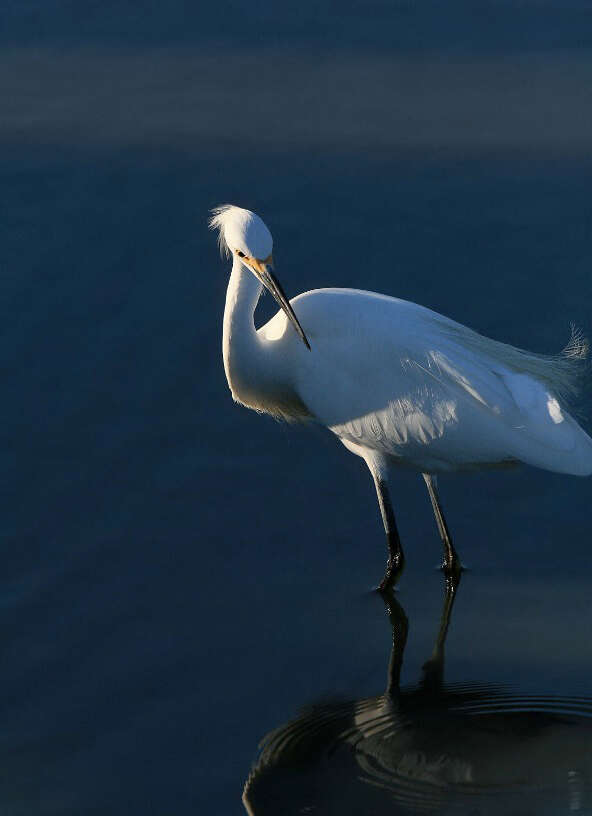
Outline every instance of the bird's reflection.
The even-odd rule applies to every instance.
[[[444,683],[444,646],[460,579],[447,579],[440,625],[431,656],[425,664],[419,684],[401,690],[399,681],[409,626],[407,616],[392,592],[383,596],[393,634],[386,689],[380,696],[348,702],[312,706],[295,720],[266,735],[259,758],[245,785],[243,802],[249,816],[269,814],[402,814],[422,813],[487,815],[492,814],[592,814],[592,698],[563,698],[551,696],[516,696],[496,685],[478,684],[456,685]]]

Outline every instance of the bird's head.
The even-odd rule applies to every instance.
[[[222,252],[239,259],[240,263],[250,270],[270,293],[287,316],[305,345],[310,351],[310,345],[279,282],[272,272],[273,266],[273,240],[269,230],[261,218],[251,211],[232,205],[224,205],[213,209],[209,224],[211,229],[217,229],[219,234],[219,244]]]

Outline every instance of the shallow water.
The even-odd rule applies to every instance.
[[[208,208],[227,200],[253,207],[274,232],[277,273],[289,295],[322,285],[365,287],[423,303],[494,337],[541,352],[555,352],[568,341],[570,321],[592,333],[589,106],[584,105],[592,66],[584,47],[592,35],[584,4],[494,4],[487,25],[462,6],[443,17],[436,6],[377,4],[373,16],[348,7],[336,33],[331,3],[293,19],[263,5],[255,15],[218,4],[206,13],[156,5],[139,18],[131,5],[94,12],[77,23],[64,5],[11,5],[4,64],[1,239],[3,416],[3,667],[0,676],[2,802],[7,814],[244,813],[243,786],[253,813],[396,813],[423,806],[445,813],[539,813],[590,813],[591,552],[590,481],[529,470],[441,478],[442,502],[467,571],[458,590],[446,642],[442,681],[426,690],[422,666],[432,653],[440,626],[443,597],[439,540],[422,479],[395,473],[392,491],[408,563],[395,598],[410,624],[399,683],[388,672],[393,623],[374,589],[384,566],[384,542],[370,478],[361,463],[321,430],[285,427],[232,405],[221,364],[221,322],[227,274],[205,222]],[[261,320],[273,312],[264,299]]]
[[[445,643],[458,584],[449,580],[445,586],[445,599],[433,648],[422,668],[420,683],[401,687],[400,676],[409,629],[407,614],[393,593],[384,599],[392,631],[392,645],[384,691],[377,696],[345,701],[326,702],[309,706],[295,719],[269,733],[261,745],[260,756],[245,785],[243,801],[248,814],[281,813],[449,813],[494,814],[499,812],[550,814],[592,811],[592,697],[556,694],[524,694],[516,692],[517,684],[497,685],[493,682],[446,683],[445,678]]]

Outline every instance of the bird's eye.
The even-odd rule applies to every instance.
[[[244,253],[242,251],[238,250],[236,250],[236,254],[241,258],[242,258],[246,257]]]

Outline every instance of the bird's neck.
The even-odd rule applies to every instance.
[[[234,256],[232,270],[227,291],[223,327],[223,357],[225,371],[228,383],[235,399],[249,405],[248,392],[257,386],[262,375],[262,359],[263,351],[254,324],[254,312],[261,294],[262,286],[252,273],[245,268],[238,258]]]
[[[243,405],[290,421],[300,421],[310,418],[310,414],[298,395],[292,381],[290,367],[286,365],[286,358],[277,352],[276,344],[268,342],[256,332],[254,321],[254,313],[263,287],[235,256],[227,292],[223,326],[223,359],[227,380],[234,399]]]

